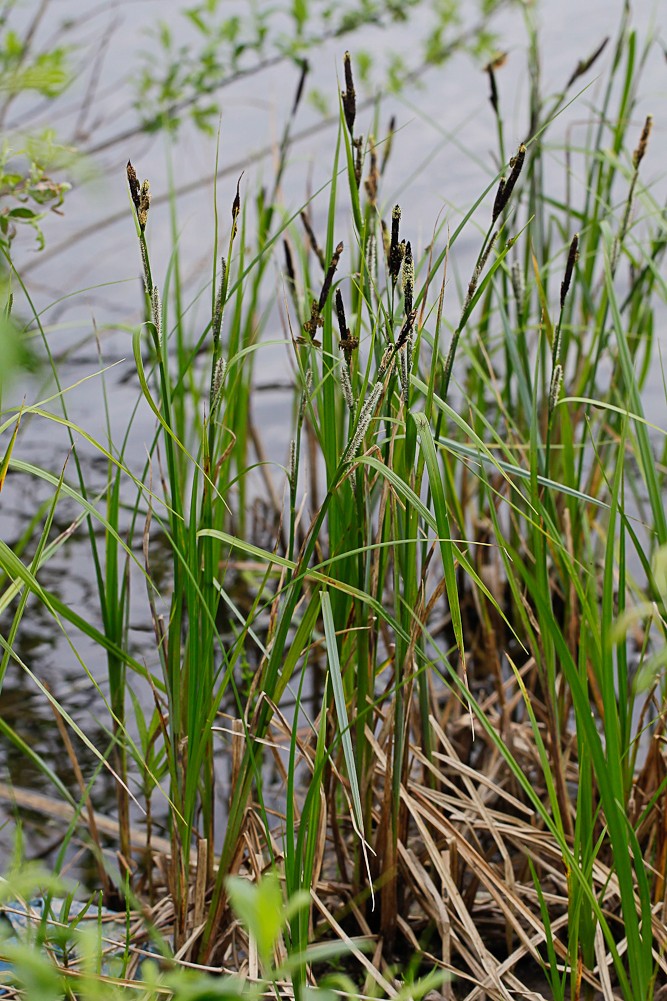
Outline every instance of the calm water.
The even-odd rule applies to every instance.
[[[29,103],[15,105],[14,120],[54,125],[64,141],[78,130],[83,149],[94,149],[67,200],[64,216],[46,221],[47,250],[37,255],[24,235],[17,259],[56,354],[64,356],[59,370],[71,419],[101,441],[106,435],[100,376],[88,379],[102,367],[91,331],[98,330],[104,364],[119,363],[105,376],[111,409],[112,437],[119,440],[138,395],[129,340],[141,308],[140,262],[127,197],[124,166],[130,156],[141,178],[149,177],[155,198],[148,228],[154,274],[161,285],[171,247],[168,206],[159,198],[169,190],[169,170],[178,190],[179,241],[186,282],[193,293],[202,289],[210,269],[215,144],[188,125],[170,147],[162,138],[133,137],[113,142],[135,124],[129,80],[139,51],[149,47],[144,32],[158,13],[177,26],[180,3],[134,0],[93,9],[76,32],[84,68],[73,92],[60,99],[58,115]],[[381,121],[395,114],[399,131],[382,193],[387,206],[401,200],[404,231],[418,248],[428,245],[436,218],[444,212],[453,227],[495,173],[495,125],[489,103],[487,78],[470,55],[459,54],[441,68],[424,72],[419,85],[382,100]],[[251,197],[261,180],[271,183],[271,157],[260,153],[280,136],[297,80],[295,69],[282,64],[224,91],[220,155],[219,205],[225,226],[238,174],[244,168],[243,188]],[[105,709],[69,643],[35,605],[18,644],[20,655],[39,678],[47,682],[88,734],[104,743]],[[590,54],[607,34],[614,36],[623,4],[606,0],[546,0],[540,5],[543,47],[543,87],[547,93],[561,88],[580,59]],[[512,7],[492,22],[509,59],[497,77],[509,149],[525,138],[528,126],[526,40],[520,10]],[[292,210],[329,177],[335,131],[320,128],[321,115],[306,101],[300,110],[296,130],[305,134],[293,147],[282,195]],[[11,667],[2,693],[2,712],[28,742],[47,753],[67,783],[72,780],[44,698],[24,671]],[[655,115],[655,127],[641,177],[662,205],[667,197],[667,64],[659,47],[653,48],[642,82],[636,116],[637,137],[647,111]],[[381,32],[366,29],[360,36],[324,45],[314,59],[309,83],[334,105],[342,50],[405,51],[407,39],[421,31],[427,14],[419,11],[415,23]],[[41,581],[92,620],[98,621],[96,594],[87,542],[80,531],[43,570]],[[16,455],[59,474],[70,447],[66,436],[47,421],[23,422]],[[1,538],[13,543],[51,488],[11,475],[2,494]],[[286,463],[290,415],[288,395],[266,390],[257,394],[255,421],[265,429],[265,445],[276,462]],[[563,137],[582,137],[597,90],[594,82],[548,133],[555,190],[563,186]],[[131,624],[132,652],[154,666],[154,643],[141,581],[136,579]],[[288,348],[281,345],[259,351],[256,373],[259,386],[289,377]],[[4,751],[5,771],[15,785],[50,791],[47,781],[12,749]],[[135,420],[128,462],[139,471],[155,425],[151,414],[140,407]],[[78,656],[104,688],[105,660],[91,643],[73,636]],[[80,16],[81,3],[54,0],[42,29],[45,39],[65,18]],[[667,417],[658,367],[647,397],[650,421],[663,426]],[[82,440],[77,445],[91,483],[104,483],[105,465]],[[642,33],[666,4],[638,4],[634,20]],[[42,389],[38,378],[12,389],[16,400],[38,400]],[[476,238],[472,227],[467,241],[457,245],[458,265],[464,274]],[[87,117],[81,118],[81,100],[96,70],[100,78]],[[78,512],[73,505],[60,505],[56,525],[64,531]],[[194,331],[204,326],[207,297],[191,311]],[[312,208],[315,224],[321,226],[326,214],[326,199]],[[50,831],[47,826],[35,843],[48,848]],[[266,337],[282,340],[281,328],[276,324]],[[11,824],[1,833],[5,849],[11,839]],[[110,781],[97,802],[111,801]],[[452,294],[450,307],[455,314],[459,297]],[[93,758],[86,750],[81,755],[92,768]],[[358,121],[368,123],[371,111],[364,111]],[[593,82],[596,70],[581,81]]]

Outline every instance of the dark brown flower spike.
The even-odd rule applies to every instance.
[[[139,226],[142,233],[144,232],[146,225],[148,212],[150,205],[150,187],[149,183],[146,179],[140,184],[135,169],[128,159],[126,171],[131,196],[135,209]]]
[[[344,246],[341,241],[336,247],[332,256],[323,284],[318,305],[320,314],[324,307],[330,291],[334,275],[338,265]]]
[[[151,197],[150,192],[150,188],[148,180],[144,180],[142,183],[139,196],[139,204],[137,210],[137,215],[140,228],[143,233],[146,226]]]
[[[336,289],[335,302],[338,325],[340,336],[339,348],[343,351],[348,369],[350,365],[352,352],[357,348],[359,343],[357,338],[352,337],[347,327],[343,301],[340,289]]]
[[[394,283],[396,282],[399,273],[404,251],[404,246],[399,245],[399,232],[401,213],[400,207],[397,203],[392,212],[392,219],[391,236],[388,259],[388,266],[390,274]]]
[[[572,239],[569,251],[564,278],[561,285],[560,302],[561,309],[563,309],[566,297],[569,290],[575,265],[578,259],[578,251],[579,235],[577,232]]]
[[[353,131],[356,114],[356,96],[353,79],[350,53],[347,50],[344,55],[344,70],[346,90],[341,93],[345,120],[351,137],[353,137]]]
[[[130,160],[128,160],[126,169],[128,182],[131,196],[135,209],[138,213],[139,206],[140,186],[136,172]]]
[[[498,101],[498,95],[494,68],[492,62],[486,65],[485,70],[489,78],[490,90],[489,99],[495,114],[497,115],[499,106]]]
[[[511,173],[507,180],[503,177],[501,178],[495,200],[492,215],[492,222],[494,222],[507,205],[522,169],[526,153],[526,148],[524,144],[521,144],[515,157],[510,160]]]
[[[634,169],[637,170],[646,152],[648,142],[650,135],[653,119],[652,115],[647,115],[637,148],[634,150],[632,160]]]
[[[236,193],[232,205],[231,213],[232,217],[232,240],[235,236],[237,231],[237,221],[240,211],[241,202],[240,199],[240,183],[244,172],[242,172],[237,181]]]
[[[283,238],[283,245],[285,261],[285,267],[288,286],[293,296],[296,288],[296,276],[291,249],[287,240]]]
[[[319,299],[318,301],[313,300],[311,304],[311,314],[309,319],[304,323],[303,328],[310,336],[313,340],[318,327],[323,326],[322,312],[330,291],[334,275],[338,265],[343,249],[343,244],[341,241],[335,249],[325,277]]]
[[[602,53],[609,42],[609,36],[607,36],[591,55],[585,59],[581,60],[577,65],[566,85],[566,90],[581,76],[590,69]]]
[[[395,344],[395,350],[398,351],[402,349],[407,342],[412,333],[416,317],[416,310],[412,309],[407,315]]]
[[[355,152],[355,156],[354,169],[356,185],[359,188],[361,180],[363,153],[363,136],[360,135],[352,141]]]
[[[565,303],[578,257],[579,234],[578,233],[573,236],[570,246],[563,280],[561,284],[560,295],[560,314],[557,326],[554,334],[552,350],[552,364],[553,368],[552,379],[552,390],[553,388],[553,379],[556,368],[561,367],[561,382],[562,380],[562,367],[560,364],[561,342],[561,326],[563,318],[563,312]]]
[[[349,334],[346,324],[346,320],[342,295],[340,289],[337,289],[335,297],[335,302],[337,318],[341,342],[347,338]]]

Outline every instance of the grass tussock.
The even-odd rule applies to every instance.
[[[94,773],[79,770],[75,740],[91,743],[64,706],[49,694],[79,783],[75,796],[41,759],[71,813],[66,844],[84,831],[107,902],[129,906],[122,970],[105,988],[158,997],[185,990],[178,965],[233,977],[206,983],[209,991],[273,990],[301,1000],[316,986],[354,997],[497,999],[520,997],[652,999],[667,984],[665,694],[667,520],[664,507],[665,432],[643,390],[658,356],[654,340],[665,305],[665,214],[643,177],[653,122],[636,123],[633,112],[641,67],[651,42],[638,39],[625,12],[616,40],[581,61],[561,93],[546,97],[531,73],[529,130],[511,156],[506,149],[497,63],[487,66],[498,139],[498,172],[462,220],[437,219],[428,248],[418,248],[418,223],[382,200],[392,134],[360,133],[352,54],[344,56],[340,116],[329,181],[307,204],[288,211],[278,197],[290,150],[288,133],[280,147],[273,198],[237,185],[219,218],[216,206],[208,320],[195,328],[181,276],[175,203],[173,254],[159,288],[151,264],[150,185],[126,165],[144,285],[144,316],[132,334],[138,407],[152,414],[155,430],[141,471],[130,460],[134,414],[122,441],[88,441],[107,461],[106,489],[93,495],[75,448],[60,479],[21,459],[20,421],[56,420],[86,438],[68,419],[65,394],[3,414],[6,441],[0,483],[18,473],[51,482],[53,494],[28,551],[0,544],[3,679],[24,617],[38,601],[76,647],[77,630],[96,643],[107,664],[108,747],[94,747]],[[41,571],[68,541],[50,530],[62,500],[76,500],[80,513],[70,532],[89,533],[102,625],[96,628],[42,585]],[[279,454],[268,456],[254,412],[263,345],[281,322],[294,384]],[[570,181],[554,188],[546,151],[554,124],[603,55],[605,78],[582,145],[564,150]],[[155,640],[150,664],[133,655],[129,640],[130,578],[140,576]],[[115,856],[105,846],[110,821],[94,811],[96,774],[109,769],[117,792]],[[477,258],[463,264],[461,236],[477,232]],[[536,32],[527,14],[533,69],[539,64]],[[140,966],[148,941],[163,957]],[[250,523],[261,494],[263,520]]]

